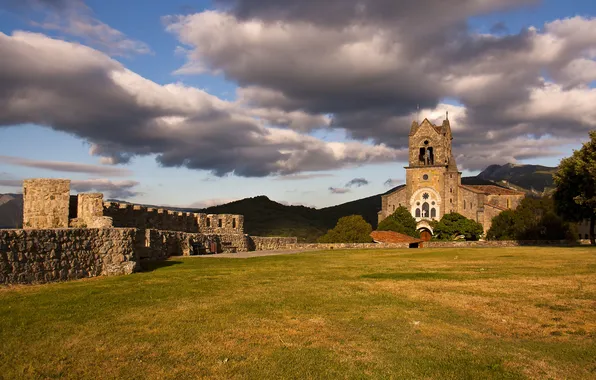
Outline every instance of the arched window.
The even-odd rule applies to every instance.
[[[424,202],[422,205],[422,217],[428,218],[429,216],[429,204],[428,202]]]
[[[211,222],[210,218],[207,218],[206,221],[206,226],[209,227],[210,227]]]
[[[463,208],[465,211],[466,207],[466,202],[464,199],[463,204]]]
[[[416,218],[422,217],[421,216],[420,208],[416,208],[415,214]]]
[[[436,218],[436,210],[437,209],[433,208],[431,210],[431,218],[434,218],[432,219]]]
[[[512,207],[510,205],[510,199],[507,199],[507,208],[508,208]]]
[[[395,211],[395,205],[393,205],[393,211]]]

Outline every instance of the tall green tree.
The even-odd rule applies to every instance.
[[[378,224],[377,231],[392,231],[400,233],[405,234],[412,237],[419,237],[419,233],[416,229],[416,220],[411,214],[404,206],[400,206],[395,210],[396,211]]]
[[[554,175],[554,180],[556,188],[553,197],[555,201],[556,209],[559,214],[568,220],[578,222],[587,219],[590,221],[589,226],[589,237],[592,245],[596,244],[594,232],[594,228],[596,221],[596,130],[589,133],[590,141],[583,144],[582,148],[578,150],[574,150],[571,156],[562,160],[557,171]]]
[[[351,216],[346,216],[339,219],[335,227],[319,238],[317,242],[324,243],[368,243],[373,241],[370,235],[372,231],[372,226],[364,220],[362,216],[358,215],[349,215]]]
[[[432,222],[433,232],[433,237],[438,240],[454,240],[459,236],[463,235],[466,240],[479,240],[483,233],[483,226],[479,223],[464,216],[456,212],[452,212],[444,215],[439,222]]]

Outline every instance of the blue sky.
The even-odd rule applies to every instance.
[[[315,88],[302,86],[296,73],[296,85],[286,85],[254,70],[243,72],[246,67],[235,67],[221,58],[238,61],[253,59],[249,52],[272,48],[265,42],[255,42],[255,48],[242,56],[235,56],[230,46],[217,46],[221,50],[204,48],[211,42],[233,44],[238,35],[210,34],[199,24],[210,10],[217,9],[218,17],[224,12],[209,1],[89,1],[67,0],[65,9],[47,8],[44,1],[32,0],[21,8],[0,3],[0,31],[10,37],[16,30],[40,33],[49,38],[84,44],[119,62],[125,68],[161,86],[173,83],[200,90],[230,104],[240,101],[237,89],[253,87],[282,92],[297,109],[321,120],[325,115],[335,117],[339,125],[336,130],[326,124],[314,128],[300,127],[288,128],[302,138],[313,138],[324,143],[357,143],[362,151],[386,143],[393,151],[371,159],[360,159],[363,153],[347,159],[339,158],[331,163],[302,162],[289,171],[287,162],[280,171],[261,176],[214,173],[208,169],[190,167],[187,160],[165,167],[156,162],[157,153],[141,154],[138,146],[131,148],[119,144],[117,132],[109,144],[111,150],[115,144],[132,156],[131,161],[114,164],[123,171],[115,176],[83,169],[70,171],[49,170],[36,162],[63,162],[111,167],[100,156],[108,154],[90,154],[91,143],[104,147],[105,141],[98,133],[77,132],[58,123],[42,126],[23,118],[14,119],[25,122],[0,124],[0,176],[6,182],[35,177],[61,177],[83,182],[100,179],[110,182],[116,188],[121,184],[131,191],[130,202],[183,206],[210,205],[264,194],[277,201],[319,207],[324,207],[380,193],[390,189],[385,183],[390,179],[396,184],[405,177],[403,147],[413,112],[411,94],[418,90],[390,95],[399,102],[396,107],[384,105],[382,109],[369,104],[361,107],[356,101],[353,107],[368,115],[374,113],[386,115],[385,119],[368,118],[356,125],[354,113],[338,100],[317,98]],[[550,114],[548,99],[539,104],[529,104],[525,110],[540,110],[529,120],[511,117],[504,121],[478,115],[489,106],[475,104],[478,95],[467,93],[464,85],[453,86],[465,90],[422,93],[422,117],[446,109],[445,103],[457,108],[453,111],[454,139],[463,145],[455,147],[463,175],[472,175],[488,164],[513,161],[554,166],[580,144],[588,129],[596,129],[592,116],[577,121],[571,116],[558,122],[546,123],[539,118]],[[596,6],[593,1],[583,0],[568,2],[549,0],[532,4],[522,1],[505,10],[492,10],[487,14],[471,11],[469,16],[446,27],[468,24],[468,34],[488,34],[500,39],[509,36],[516,39],[526,27],[535,27],[541,34],[545,24],[578,16],[595,26]],[[131,51],[122,56],[96,44],[92,36],[64,27],[47,27],[52,23],[69,17],[96,22],[122,33],[122,38],[144,44],[151,52]],[[548,79],[576,96],[591,99],[594,83],[589,72],[570,88],[568,71],[555,72],[561,67],[544,63]],[[193,154],[200,155],[201,168],[214,151],[230,149],[231,156],[237,147],[226,147],[226,138],[218,145],[194,150]],[[207,62],[211,69],[204,73],[176,74],[177,70],[193,60]],[[568,60],[596,58],[596,41],[584,45]],[[173,15],[188,17],[178,30],[167,30],[169,23],[165,17]],[[310,20],[279,17],[292,31]],[[352,77],[357,77],[374,64],[355,61]],[[271,110],[290,112],[287,107],[267,104],[256,107],[270,115]],[[388,30],[384,21],[371,17],[365,21],[369,27]],[[528,152],[517,155],[506,149],[517,144],[525,150],[524,139],[528,139]],[[515,106],[495,102],[495,108],[503,107],[503,114],[515,114]],[[312,27],[328,31],[336,22],[330,19],[328,25],[312,21]],[[348,187],[347,183],[355,178],[365,178],[369,185]],[[270,14],[255,6],[254,15],[266,22]],[[465,108],[468,116],[458,132],[457,113],[462,114]],[[0,193],[21,191],[16,186],[0,186]],[[242,25],[247,21],[230,11],[233,22]],[[527,137],[535,130],[544,138],[538,142]],[[320,63],[315,54],[312,59],[314,76]],[[295,53],[284,47],[279,49],[279,56]],[[499,135],[505,135],[491,144],[485,137]],[[270,122],[265,128],[287,128]],[[318,152],[306,153],[316,161]],[[293,71],[288,69],[288,82],[292,81]],[[425,76],[442,75],[429,70]],[[569,34],[563,33],[556,37],[562,40]],[[525,85],[519,92],[532,91]],[[453,75],[461,75],[462,70],[455,70]],[[493,92],[490,85],[482,91]],[[350,20],[338,20],[345,26]],[[212,135],[200,135],[210,141]],[[199,122],[193,128],[204,128]],[[346,190],[333,192],[330,188]],[[562,130],[568,127],[573,134]]]

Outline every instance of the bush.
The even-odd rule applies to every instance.
[[[412,237],[419,237],[419,233],[416,229],[416,220],[406,208],[401,206],[394,210],[396,211],[378,224],[377,231],[392,231],[400,233],[405,234]]]
[[[464,239],[470,241],[479,240],[483,233],[483,226],[479,223],[464,216],[458,213],[453,212],[444,215],[439,222],[432,222],[431,224],[433,228],[433,239],[440,240],[456,240],[459,236],[463,235]]]
[[[369,234],[372,232],[372,226],[364,220],[362,216],[358,215],[352,215],[340,218],[337,223],[336,226],[318,239],[318,243],[368,243],[373,241]]]
[[[501,213],[493,218],[491,227],[487,234],[487,238],[491,240],[572,240],[576,239],[575,227],[556,214],[555,205],[553,199],[549,197],[536,198],[526,197],[521,202],[516,210],[508,210]]]

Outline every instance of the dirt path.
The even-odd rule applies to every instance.
[[[226,253],[217,254],[201,255],[191,256],[189,257],[206,258],[248,258],[266,256],[282,255],[293,254],[304,252],[314,251],[316,249],[294,249],[292,250],[275,250],[253,251],[248,252]]]

